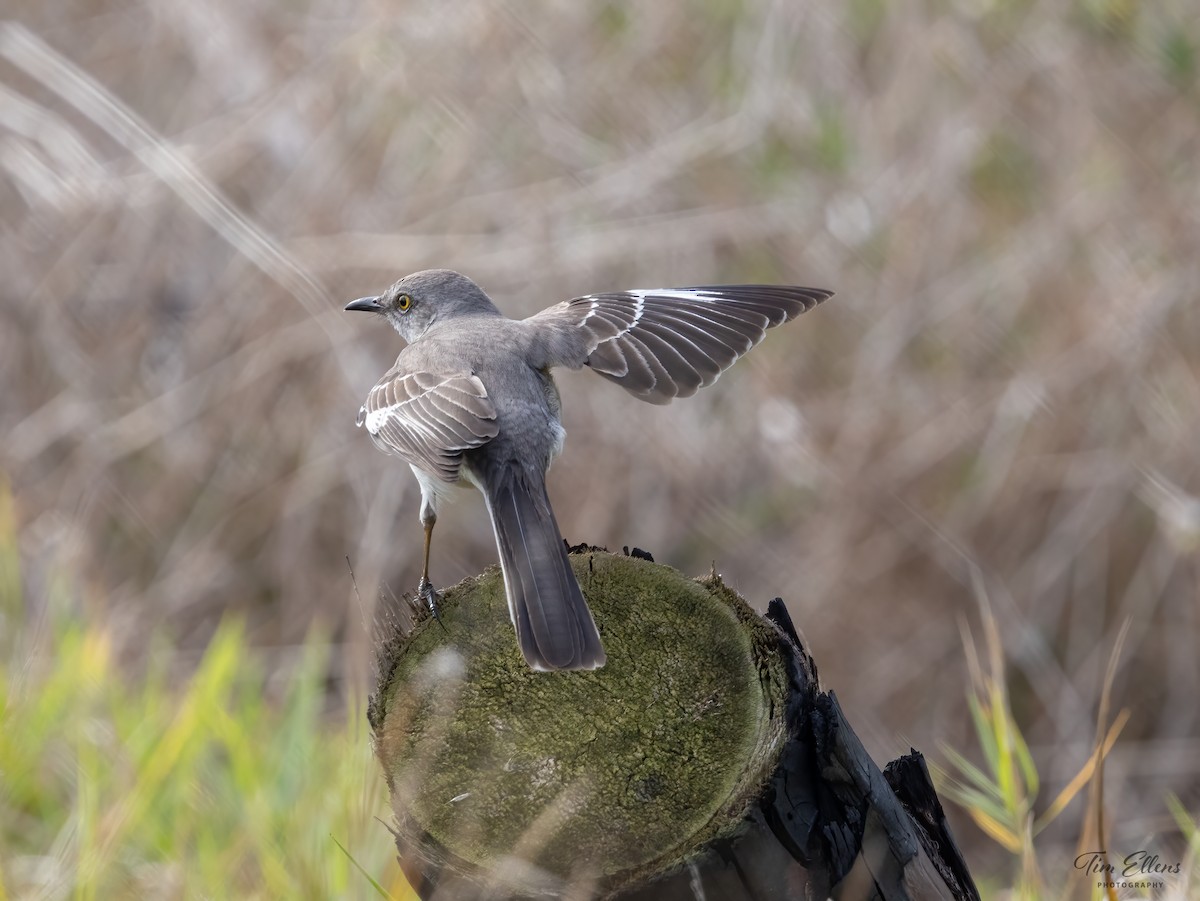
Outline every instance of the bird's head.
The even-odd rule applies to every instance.
[[[436,322],[461,316],[497,314],[497,310],[485,293],[469,278],[451,270],[437,269],[422,271],[403,277],[378,296],[360,298],[345,306],[346,310],[373,312],[381,315],[410,343],[416,341]]]

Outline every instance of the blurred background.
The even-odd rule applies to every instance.
[[[998,0],[798,2],[361,2],[18,0],[0,30],[0,468],[12,486],[26,617],[36,620],[62,570],[78,580],[72,615],[103,624],[134,671],[151,635],[168,635],[185,675],[227,615],[238,612],[269,674],[284,671],[316,620],[333,636],[327,683],[333,705],[363,697],[371,657],[362,608],[415,587],[420,563],[419,491],[407,467],[378,453],[354,421],[359,403],[402,346],[393,331],[340,308],[415,269],[448,266],[470,275],[513,317],[592,291],[723,282],[774,282],[834,288],[837,297],[776,332],[709,390],[663,409],[642,404],[589,372],[561,374],[568,439],[549,488],[569,541],[642,547],[688,574],[715,568],[755,606],[781,595],[868,749],[882,763],[914,745],[937,759],[942,741],[978,757],[964,693],[969,677],[963,627],[978,635],[982,603],[994,611],[1009,661],[1007,689],[1049,797],[1088,759],[1105,669],[1122,625],[1130,622],[1111,701],[1131,714],[1106,770],[1112,846],[1174,848],[1167,793],[1200,807],[1200,498],[1200,165],[1200,8],[1186,0]],[[431,570],[447,586],[497,559],[481,498],[466,491],[439,519]],[[983,877],[1000,867],[999,849],[960,811],[950,811],[968,858]],[[1083,813],[1080,802],[1044,836],[1064,849],[1046,868],[1068,870]]]

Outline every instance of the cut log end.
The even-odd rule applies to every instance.
[[[788,732],[784,717],[788,675],[778,652],[779,633],[717,579],[694,580],[646,560],[590,550],[571,559],[605,643],[609,663],[595,672],[541,673],[529,671],[517,649],[499,571],[492,570],[444,592],[439,619],[420,623],[408,634],[382,643],[380,683],[370,706],[376,751],[391,790],[401,850],[413,869],[500,889],[557,893],[568,886],[591,885],[606,892],[651,880],[741,827],[775,769]]]

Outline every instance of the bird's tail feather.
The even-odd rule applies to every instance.
[[[494,468],[482,481],[496,537],[510,613],[522,652],[531,667],[540,670],[587,670],[603,666],[606,659],[598,631],[573,572],[547,495],[543,475],[511,466]]]

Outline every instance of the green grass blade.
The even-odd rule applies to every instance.
[[[368,881],[379,896],[390,901],[397,901],[393,897],[355,858],[342,844],[336,837],[330,834],[330,838],[352,864]]]
[[[992,779],[963,756],[948,745],[942,744],[941,749],[951,763],[975,788],[991,797],[997,802],[1002,802],[1002,797],[998,788]]]

